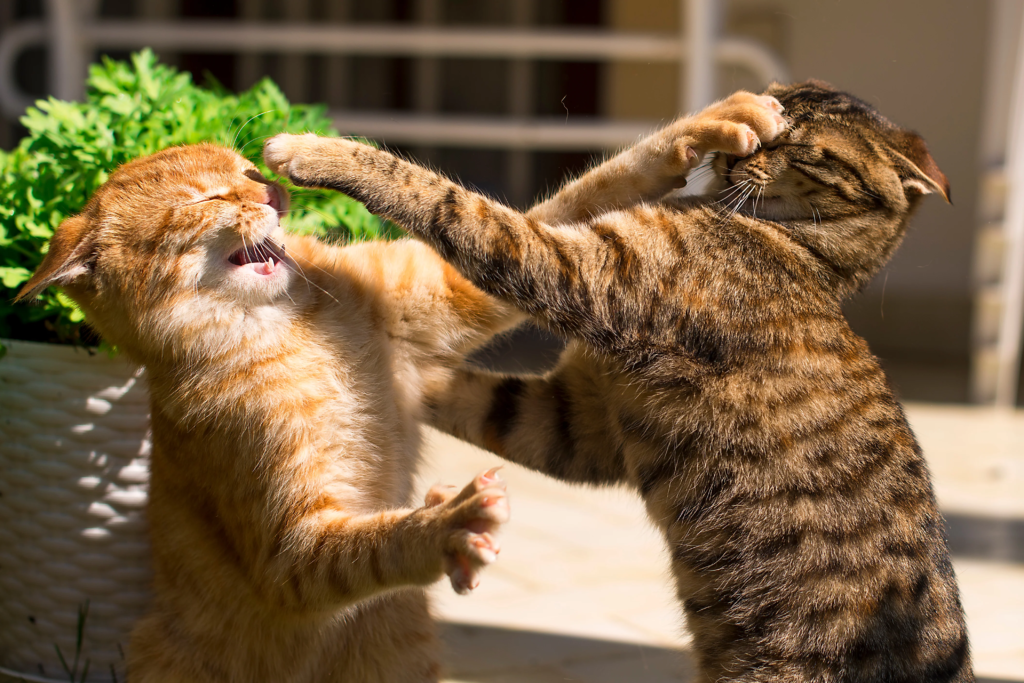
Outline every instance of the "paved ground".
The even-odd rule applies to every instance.
[[[615,683],[689,681],[692,668],[686,653],[687,641],[671,591],[664,550],[634,495],[622,490],[590,490],[563,485],[509,464],[502,472],[510,487],[513,517],[502,538],[501,560],[486,572],[481,586],[469,597],[456,596],[446,584],[434,589],[436,609],[445,623],[445,637],[449,647],[449,681],[468,683],[546,683],[550,682]],[[907,409],[934,473],[939,500],[949,525],[951,546],[966,608],[977,673],[985,681],[1024,681],[1024,413],[999,413],[975,408],[913,405]],[[437,482],[463,484],[476,472],[499,463],[496,457],[432,432],[422,478],[423,488]]]

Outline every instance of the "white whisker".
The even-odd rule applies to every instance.
[[[276,111],[272,109],[273,110],[268,110],[252,116],[246,122],[242,124],[236,132],[233,138],[230,146],[232,149],[235,148],[238,138],[241,133],[249,123],[258,118],[268,113]]]
[[[722,216],[722,220],[719,225],[723,225],[735,216],[757,188],[751,184],[747,184],[744,192],[724,206],[721,212]]]
[[[293,255],[292,260],[295,264],[298,270],[298,273],[306,283],[307,287],[311,285],[317,289],[340,306],[341,302],[328,291],[322,287],[321,287],[309,277],[306,274],[298,260],[298,255]],[[325,270],[314,263],[310,261],[306,260],[307,265],[310,265],[322,273],[330,275]]]
[[[721,200],[719,200],[719,204],[729,206],[733,204],[736,198],[744,195],[752,190],[752,181],[744,181],[744,182],[725,193]]]
[[[727,201],[732,196],[743,191],[747,186],[753,182],[753,181],[749,179],[729,188],[724,189],[719,193],[723,195],[719,201]]]

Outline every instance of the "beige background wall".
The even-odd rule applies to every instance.
[[[782,56],[795,80],[824,79],[869,101],[893,121],[921,132],[952,185],[953,206],[931,197],[919,213],[901,250],[865,294],[848,308],[852,321],[883,357],[902,360],[908,372],[945,373],[949,379],[965,386],[970,322],[972,243],[977,213],[979,150],[990,3],[977,0],[732,0],[723,18],[724,33],[753,36],[773,47]],[[605,90],[606,112],[618,118],[670,119],[676,108],[676,68],[663,66],[628,64],[610,67]],[[679,25],[677,0],[609,0],[609,21],[619,29],[674,30]],[[719,74],[720,94],[755,85],[750,75],[722,68]]]

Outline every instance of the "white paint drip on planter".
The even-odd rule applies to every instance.
[[[127,648],[130,630],[149,604],[150,552],[144,513],[148,478],[148,399],[142,372],[130,369],[124,360],[71,347],[2,340],[8,351],[0,361],[0,672],[68,680],[54,648],[58,645],[69,665],[74,656],[79,607],[90,602],[81,661],[90,660],[88,681],[112,681],[110,666],[116,667],[118,680],[125,680],[121,648]]]

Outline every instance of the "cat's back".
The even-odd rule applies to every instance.
[[[829,286],[831,274],[819,267],[804,247],[787,240],[779,226],[744,215],[725,219],[707,203],[692,199],[673,206],[638,207],[630,214],[650,230],[637,241],[662,241],[663,248],[644,251],[659,267],[637,276],[664,284],[666,273],[676,273],[648,315],[659,322],[648,337],[664,345],[621,375],[641,378],[619,390],[609,408],[623,435],[628,466],[653,518],[665,521],[691,629],[700,649],[709,654],[704,666],[724,675],[736,661],[755,662],[769,654],[779,665],[769,677],[750,676],[748,680],[845,680],[836,671],[860,671],[865,681],[901,677],[912,680],[969,680],[966,628],[925,460],[884,372],[865,341],[851,330]],[[686,270],[668,268],[674,258],[687,264]]]

